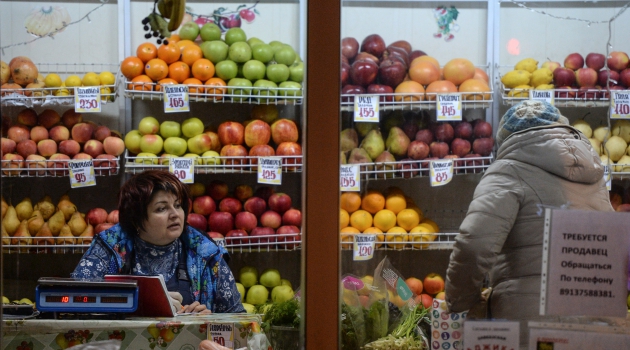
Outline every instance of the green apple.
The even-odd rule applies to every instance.
[[[204,152],[201,156],[202,158],[202,164],[205,165],[219,165],[221,164],[220,155],[218,152],[212,150]]]
[[[255,312],[255,306],[251,304],[246,303],[242,303],[243,306],[247,313],[252,314],[256,313]]]
[[[250,45],[252,49],[252,54],[253,58],[264,63],[267,63],[272,60],[274,56],[274,52],[272,47],[268,44],[262,43],[258,43],[260,44]]]
[[[132,153],[137,154],[141,152],[140,146],[140,142],[142,135],[138,130],[131,130],[126,134],[124,139],[125,147]]]
[[[188,148],[189,152],[194,153],[200,155],[205,152],[209,151],[211,148],[211,140],[209,136],[205,133],[201,133],[192,137],[188,139]]]
[[[266,303],[269,296],[269,292],[265,286],[261,285],[252,285],[248,290],[246,296],[246,303],[254,305],[258,305]]]
[[[150,116],[148,116],[141,119],[138,130],[139,131],[141,135],[155,134],[158,133],[160,125],[159,121],[155,118]]]
[[[247,39],[247,43],[253,48],[254,45],[260,44],[264,44],[264,41],[256,37],[249,37],[251,38]]]
[[[233,78],[228,81],[228,94],[233,95],[251,95],[252,89],[251,90],[252,85],[252,81],[242,78]],[[249,97],[238,98],[232,97],[233,101],[242,102],[246,101]]]
[[[178,137],[168,137],[164,142],[163,148],[166,153],[171,154],[177,156],[181,156],[185,154],[187,150],[187,141],[182,138]]]
[[[254,81],[265,78],[266,68],[264,63],[258,60],[250,60],[246,62],[243,66],[243,76],[247,79]]]
[[[2,303],[5,304],[9,304],[10,302],[10,301],[6,296],[2,296]]]
[[[195,41],[199,35],[200,31],[199,25],[195,22],[193,21],[189,21],[180,27],[178,34],[179,34],[181,40],[188,40]]]
[[[273,49],[274,53],[280,49],[285,46],[285,44],[279,41],[273,40],[275,41],[270,41],[269,44]]]
[[[224,60],[217,63],[215,67],[215,71],[217,76],[223,80],[227,81],[236,77],[238,69],[237,65],[234,61],[228,60]]]
[[[237,63],[237,78],[244,78],[243,71],[244,64],[239,63],[238,65]]]
[[[266,74],[268,79],[276,83],[280,83],[288,80],[290,75],[290,71],[287,65],[283,64],[271,64],[267,66]]]
[[[291,81],[287,81],[280,83],[278,87],[280,88],[280,89],[278,93],[279,96],[302,96],[302,88],[301,84],[296,82]],[[373,124],[375,123],[370,123]]]
[[[256,268],[255,267],[247,266],[243,266],[239,271],[239,276],[238,280],[245,288],[249,288],[254,285],[258,284],[258,272]]]
[[[195,166],[196,165],[202,165],[201,159],[199,155],[197,154],[192,153],[188,153],[184,155],[183,158],[193,158]]]
[[[180,123],[173,121],[165,121],[160,124],[160,134],[164,140],[170,137],[180,137],[181,135],[181,127]]]
[[[228,45],[232,46],[231,45],[237,42],[245,42],[246,44],[247,37],[245,32],[242,28],[238,27],[233,27],[229,29],[228,29],[226,33],[225,34],[225,41]]]
[[[290,281],[286,279],[281,279],[281,285],[286,286],[284,285],[291,287],[292,287],[292,285]]]
[[[163,141],[162,136],[149,134],[150,135],[142,135],[140,142],[140,148],[142,152],[149,153],[158,154],[162,152],[163,148]]]
[[[171,159],[176,157],[175,155],[166,153],[163,153],[159,158],[159,164],[162,165],[169,165]]]
[[[273,305],[273,303],[266,303],[259,307],[259,312],[263,314],[266,314]]]
[[[229,49],[228,54],[229,59],[237,63],[244,63],[251,59],[252,55],[252,51],[249,45],[245,42],[235,42],[234,44],[230,45]]]
[[[289,80],[300,83],[302,83],[304,75],[304,63],[302,62],[298,62],[293,64],[289,67],[290,73]]]
[[[296,57],[296,54],[294,50],[289,45],[285,45],[277,50],[274,54],[274,59],[277,63],[284,64],[288,66],[292,65],[295,61]]]
[[[207,41],[220,40],[222,34],[221,30],[217,25],[213,23],[207,22],[201,27],[200,32],[201,39],[205,42]]]
[[[294,296],[294,292],[290,286],[282,285],[280,285],[273,288],[271,294],[271,298],[274,303],[285,302],[283,301],[291,300]]]
[[[148,165],[157,165],[158,163],[158,157],[156,154],[152,153],[144,152],[142,152],[136,155],[135,163],[138,163]]]
[[[261,284],[266,287],[271,288],[278,286],[281,284],[281,277],[279,271],[276,269],[268,268],[270,269],[265,269],[260,276],[260,284]]]
[[[186,119],[182,124],[182,131],[184,135],[185,136],[189,138],[203,133],[204,129],[204,125],[202,121],[198,118],[193,117],[193,118]]]
[[[243,303],[245,296],[245,288],[242,284],[237,282],[236,284],[235,282],[238,291],[240,295],[240,299],[241,303]]]
[[[254,95],[267,96],[271,96],[275,97],[277,93],[277,84],[271,81],[263,79],[260,79],[255,82],[253,86],[259,89],[254,89]],[[271,99],[263,98],[256,98],[261,103],[268,103]]]
[[[199,45],[201,49],[205,58],[211,61],[215,65],[218,63],[227,59],[229,47],[226,43],[220,40],[215,40],[211,41],[205,41]]]

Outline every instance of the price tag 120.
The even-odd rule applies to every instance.
[[[630,90],[625,90],[620,92],[614,91],[616,92],[611,91],[612,98],[611,99],[611,119],[630,119]]]
[[[456,93],[454,94],[437,94],[436,104],[437,121],[462,121],[462,109],[461,94]]]
[[[171,158],[169,164],[169,172],[175,175],[183,183],[190,184],[194,183],[194,167],[195,159],[191,158],[180,157],[178,158]]]
[[[453,176],[453,159],[443,160],[434,160],[430,162],[430,179],[432,187],[441,186],[448,184],[451,180]]]
[[[543,101],[548,103],[552,105],[554,105],[554,90],[531,90],[530,95],[530,100],[534,100]]]
[[[164,113],[183,112],[190,112],[189,101],[189,91],[188,86],[184,85],[163,85],[164,91]]]
[[[282,157],[260,157],[258,160],[258,183],[278,185],[282,183]]]
[[[340,191],[360,191],[360,165],[342,165],[340,168]]]
[[[379,96],[375,95],[356,95],[354,99],[354,122],[379,122]]]
[[[96,185],[94,168],[92,160],[68,160],[69,173],[71,188],[76,188],[92,186]]]
[[[75,112],[80,113],[95,113],[101,112],[101,94],[99,86],[94,86],[92,87],[76,87],[75,94]]]
[[[353,254],[353,261],[362,261],[369,260],[373,258],[374,251],[376,238],[376,235],[370,234],[362,234],[358,235],[354,235]]]

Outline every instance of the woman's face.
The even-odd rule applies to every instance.
[[[179,200],[175,194],[161,190],[155,193],[147,208],[147,219],[144,223],[144,230],[139,230],[139,237],[145,241],[152,244],[161,246],[169,244],[181,236],[184,226],[184,211]]]

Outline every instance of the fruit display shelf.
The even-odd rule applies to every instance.
[[[612,180],[626,180],[630,179],[630,172],[613,172],[615,171],[611,172],[612,178]]]
[[[386,93],[384,94],[373,94],[379,97],[379,109],[382,111],[405,110],[434,110],[437,108],[436,93]],[[490,108],[493,101],[492,97],[493,93],[491,91],[482,93],[489,98],[481,99],[464,99],[462,102],[462,109],[481,109]],[[350,112],[354,111],[354,94],[341,94],[341,111],[346,112]],[[474,94],[472,93],[464,93],[467,94]]]
[[[412,250],[452,250],[455,238],[458,233],[410,233],[404,234],[398,233],[393,235],[384,233],[377,235],[375,246],[375,250],[387,250],[391,251]],[[353,245],[353,233],[341,233],[342,247],[343,250],[353,250]]]
[[[23,106],[27,107],[40,106],[67,106],[76,104],[73,92],[74,88],[43,87],[41,88],[27,88],[11,90],[3,90],[0,99],[0,103],[5,106]],[[45,76],[51,73],[55,73],[64,78],[70,75],[75,75],[82,76],[89,72],[93,72],[97,73],[107,71],[112,72],[115,78],[114,84],[108,85],[101,85],[101,103],[104,104],[115,101],[118,94],[117,90],[119,73],[119,64],[92,64],[70,63],[37,63],[39,74]]]
[[[222,156],[218,157],[196,157],[195,174],[235,173],[257,173],[257,169],[258,157],[250,156],[239,157],[227,156]],[[168,162],[164,162],[164,159],[168,160],[168,158],[157,157],[139,157],[131,155],[126,149],[125,156],[125,172],[136,174],[151,169],[158,170],[160,169],[168,171],[169,167]],[[302,155],[295,156],[276,156],[282,158],[282,172],[287,173],[302,172]]]
[[[69,177],[68,163],[69,159],[58,159],[45,161],[35,160],[0,160],[2,172],[0,177],[28,178],[35,177]],[[107,176],[118,175],[120,168],[120,157],[113,158],[93,159],[95,176]]]

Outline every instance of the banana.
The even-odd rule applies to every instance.
[[[173,2],[169,1],[168,5],[166,0],[158,0],[157,6],[159,11],[163,18],[169,19],[171,15],[172,9],[173,8],[169,5]]]
[[[168,24],[168,30],[173,31],[177,30],[181,24],[186,10],[186,0],[172,0],[172,7],[171,16],[170,20]]]

